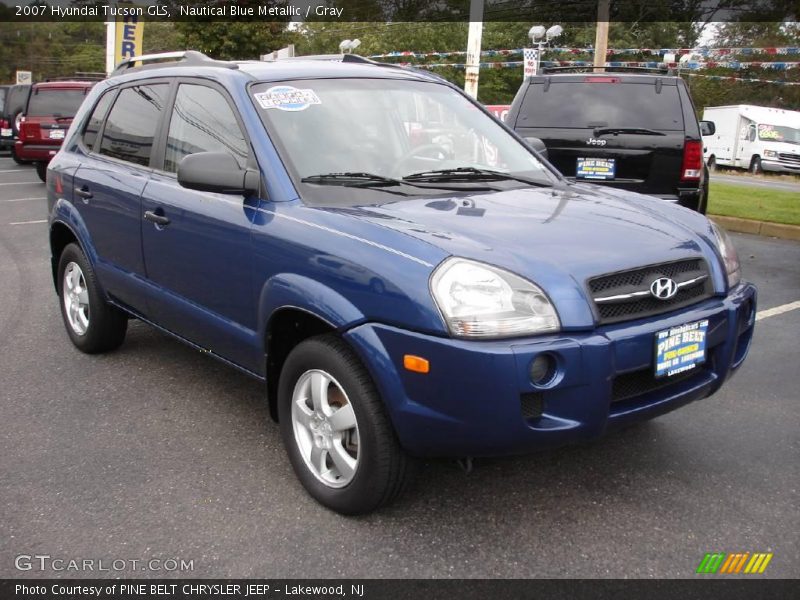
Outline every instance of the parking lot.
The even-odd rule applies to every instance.
[[[765,577],[796,577],[800,570],[800,423],[797,348],[800,337],[800,310],[762,312],[800,301],[800,243],[734,234],[746,278],[759,285],[761,314],[749,360],[718,395],[594,443],[514,459],[478,460],[469,475],[449,461],[426,461],[410,493],[389,508],[365,518],[344,518],[319,506],[301,489],[284,454],[277,425],[270,422],[261,384],[135,321],[121,350],[102,356],[86,356],[74,349],[64,331],[50,274],[44,187],[30,166],[18,166],[5,154],[0,155],[0,365],[0,577],[104,576],[449,578],[454,577],[691,577],[706,552],[774,552]],[[193,560],[191,572],[166,570],[81,573],[16,569],[15,556],[38,554],[66,560]]]

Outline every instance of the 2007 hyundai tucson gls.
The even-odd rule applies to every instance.
[[[76,348],[88,353],[110,351],[123,343],[129,317],[141,319],[260,380],[297,477],[316,500],[344,514],[367,512],[393,499],[405,485],[413,457],[509,455],[593,438],[624,425],[653,417],[713,394],[744,362],[754,329],[756,289],[742,280],[737,256],[726,234],[698,212],[622,190],[568,182],[512,132],[456,87],[432,75],[359,59],[219,63],[191,51],[172,63],[126,64],[90,92],[47,172],[52,269],[66,331]]]
[[[522,137],[541,141],[547,151],[547,158],[566,177],[654,196],[705,213],[708,199],[708,171],[704,163],[701,133],[708,135],[713,133],[713,124],[698,121],[687,86],[681,78],[656,70],[577,73],[571,68],[555,68],[550,72],[525,79],[513,102],[506,121]]]

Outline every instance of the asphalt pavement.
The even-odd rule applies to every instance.
[[[768,175],[759,177],[741,174],[734,175],[727,171],[718,171],[711,174],[711,181],[729,184],[771,189],[781,191],[795,192],[800,194],[800,179],[793,181],[790,179],[773,177]]]
[[[738,374],[715,396],[593,443],[512,459],[477,460],[470,475],[448,461],[425,461],[415,485],[397,504],[362,519],[341,517],[319,506],[302,491],[283,452],[278,428],[269,418],[261,384],[135,321],[121,350],[102,356],[85,356],[72,347],[63,328],[50,276],[44,188],[31,167],[20,167],[0,155],[0,554],[0,577],[104,576],[453,578],[458,577],[691,577],[706,552],[774,552],[764,577],[796,577],[800,570],[800,422],[797,347],[800,336],[800,309],[760,319],[749,358]],[[734,234],[746,277],[760,286],[760,310],[800,301],[800,243]],[[67,571],[69,560],[93,560],[94,572]],[[174,570],[170,560],[192,562],[192,570]],[[150,558],[163,561],[142,570]],[[98,571],[100,559],[109,571]]]

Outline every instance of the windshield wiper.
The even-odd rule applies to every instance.
[[[433,179],[429,181],[421,180],[417,182],[406,178],[398,179],[370,173],[360,172],[341,172],[308,176],[301,179],[301,182],[324,185],[337,185],[351,187],[360,187],[365,188],[399,186],[404,185],[422,188],[428,188],[443,189],[451,191],[491,191],[495,189],[488,186],[459,187],[436,185],[436,181],[450,181]]]
[[[305,177],[300,180],[305,183],[311,183],[327,185],[360,186],[366,187],[386,185],[386,186],[403,185],[403,181],[375,174],[363,172],[339,172],[337,173],[320,174]]]
[[[410,174],[402,178],[405,182],[448,182],[471,181],[488,181],[511,180],[541,187],[548,187],[552,186],[552,182],[538,180],[526,177],[489,169],[482,169],[471,167],[458,167],[460,168],[433,170],[426,171]]]
[[[608,134],[617,134],[621,133],[639,135],[655,135],[662,136],[667,135],[662,132],[650,129],[638,127],[602,127],[594,129],[594,136],[596,137]]]

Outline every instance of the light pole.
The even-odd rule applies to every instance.
[[[537,47],[535,73],[539,75],[541,58],[544,46],[554,39],[560,36],[563,32],[563,28],[559,25],[554,25],[547,29],[542,25],[535,25],[528,30],[528,35],[532,42]]]

